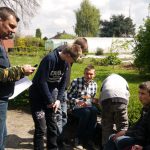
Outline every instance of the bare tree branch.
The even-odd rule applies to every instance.
[[[32,17],[35,15],[37,10],[40,5],[40,0],[0,0],[0,6],[5,6],[9,7],[14,10],[22,21],[24,25],[28,25],[29,21],[31,18]]]

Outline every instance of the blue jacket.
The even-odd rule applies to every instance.
[[[59,53],[58,51],[53,51],[43,58],[35,75],[33,79],[33,84],[30,88],[29,93],[31,101],[41,101],[41,102],[46,104],[50,104],[54,102],[54,100],[52,96],[52,92],[56,87],[58,90],[58,94],[57,99],[61,101],[62,100],[64,91],[65,91],[66,83],[67,66],[68,66],[67,62],[66,62],[60,58]]]
[[[5,82],[0,82],[0,100],[5,100],[6,102],[11,95],[12,97],[13,91],[14,93],[14,84],[16,83],[12,82],[7,82],[3,83]],[[1,45],[0,46],[0,68],[6,68],[10,67],[10,63],[4,47]]]

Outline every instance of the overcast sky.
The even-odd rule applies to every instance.
[[[35,29],[40,28],[42,33],[42,37],[46,36],[49,38],[55,35],[56,35],[57,32],[61,32],[66,31],[67,33],[74,34],[74,27],[76,23],[75,15],[74,11],[80,8],[80,3],[81,5],[82,0],[42,0],[41,5],[37,12],[37,13],[34,18],[30,19],[32,20],[28,28],[24,29],[21,29],[23,35],[35,35]],[[143,24],[143,19],[147,17],[148,15],[148,8],[149,0],[90,0],[91,4],[93,5],[100,10],[101,18],[103,20],[109,20],[112,15],[118,15],[122,14],[128,18],[129,14],[137,28],[141,25]]]

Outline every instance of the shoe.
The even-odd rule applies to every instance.
[[[94,143],[93,141],[89,140],[86,146],[86,149],[89,150],[98,150],[98,149]]]
[[[80,140],[77,138],[74,139],[74,144],[76,149],[83,150],[84,149],[82,145]]]

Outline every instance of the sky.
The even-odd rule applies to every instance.
[[[29,27],[22,27],[21,30],[21,34],[24,35],[35,35],[35,32],[37,28],[41,28],[40,29],[42,33],[42,37],[46,37],[45,36],[49,38],[54,36],[55,35],[59,32],[63,32],[64,31],[70,34],[75,34],[74,31],[74,27],[76,23],[75,13],[80,7],[82,0],[40,0],[40,9],[39,7],[36,14],[32,19],[31,17],[31,22],[29,23]],[[90,0],[90,3],[100,10],[101,20],[109,20],[112,15],[125,15],[123,16],[128,17],[130,16],[133,21],[134,25],[135,23],[138,30],[138,27],[144,23],[144,19],[149,15],[148,8],[150,1],[150,0]]]

